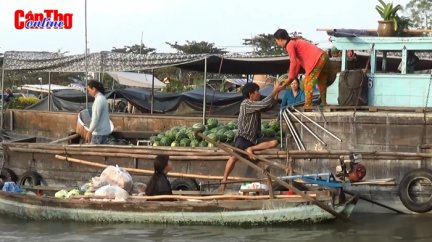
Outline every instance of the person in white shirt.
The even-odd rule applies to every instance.
[[[91,121],[89,131],[85,138],[86,143],[91,141],[92,144],[108,144],[108,136],[111,132],[111,126],[109,116],[108,108],[108,104],[106,99],[104,95],[104,89],[103,84],[95,80],[92,80],[88,82],[87,90],[89,94],[95,98],[92,106],[91,115]]]

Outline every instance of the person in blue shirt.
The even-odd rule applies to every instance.
[[[290,86],[292,87],[286,91],[284,95],[282,100],[281,109],[286,108],[284,107],[290,106],[294,104],[297,104],[305,101],[305,96],[304,91],[299,88],[299,83],[298,79],[294,79],[296,80],[293,80]]]

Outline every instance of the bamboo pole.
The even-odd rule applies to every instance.
[[[406,29],[401,32],[408,33],[431,33],[432,31],[432,29]],[[335,28],[317,28],[316,31],[321,31],[328,32],[335,31]],[[362,31],[366,31],[372,33],[376,33],[377,31],[377,29],[361,29]]]
[[[274,162],[265,158],[259,156],[253,155],[255,158],[256,159],[265,163],[272,166],[279,168],[286,171],[287,167],[279,163],[275,162]],[[232,146],[224,143],[221,145],[232,150],[245,155],[251,155],[251,154],[245,151]]]
[[[178,173],[174,172],[170,172],[166,176],[185,178],[203,179],[208,180],[221,180],[224,178],[221,176],[204,175],[194,174]],[[109,165],[101,164],[103,163],[92,162],[84,160],[67,157],[59,155],[56,155],[55,158],[61,160],[89,166],[103,168],[105,168]],[[125,170],[129,172],[147,175],[153,175],[154,171],[150,170],[131,168],[124,168]],[[231,180],[248,180],[248,178],[240,177],[230,177]]]
[[[130,199],[145,200],[174,200],[172,199],[181,200],[199,200],[203,201],[222,200],[265,200],[270,198],[270,195],[258,195],[254,196],[250,195],[220,195],[200,196],[196,196],[174,195],[158,195],[154,196],[129,196]],[[74,196],[70,199],[112,199],[115,197],[107,196],[102,196],[90,195],[86,196],[85,195],[81,196]],[[274,198],[277,199],[298,199],[303,197],[298,195],[275,195]],[[308,194],[312,197],[317,197],[317,194]]]
[[[61,142],[70,140],[76,138],[80,137],[80,135],[78,134],[75,134],[59,139],[49,142],[49,144],[54,144],[61,143]]]
[[[130,154],[126,153],[122,153],[92,152],[82,151],[60,150],[56,151],[56,150],[31,149],[19,148],[10,148],[11,151],[22,152],[40,153],[49,154],[64,154],[75,155],[90,156],[113,157],[132,158],[145,159],[149,159],[153,160],[157,156],[154,152],[153,155]],[[227,160],[230,156],[206,156],[202,155],[200,156],[174,156],[170,155],[170,160],[177,161],[195,160],[202,161],[216,161]],[[156,154],[165,154],[162,151]]]
[[[130,197],[135,199],[156,200],[172,199],[189,200],[242,200],[259,200],[270,199],[271,195],[258,195],[254,196],[246,195],[224,195],[202,196],[192,196],[172,195],[161,195],[157,196],[132,196]],[[274,198],[277,199],[302,198],[302,196],[300,195],[274,195]],[[309,194],[308,196],[315,197],[313,198],[317,197],[316,194]]]
[[[295,187],[280,179],[269,172],[265,172],[269,177],[274,180],[279,184],[295,192],[296,194],[309,201],[331,214],[337,218],[345,221],[349,221],[348,217],[343,214],[338,213],[330,207],[326,205],[314,198],[304,193]],[[227,148],[221,145],[217,142],[200,133],[196,133],[196,135],[202,138],[208,142],[213,144],[217,147],[222,149],[230,155],[235,157],[242,162],[259,172],[264,171],[260,167]]]

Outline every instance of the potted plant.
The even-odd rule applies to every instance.
[[[377,22],[379,22],[378,29],[378,35],[383,37],[387,37],[394,36],[398,27],[398,21],[397,21],[399,18],[397,12],[402,9],[402,6],[399,4],[395,6],[394,7],[393,2],[389,3],[386,3],[382,0],[378,0],[380,4],[376,6],[376,9],[382,18],[383,19]]]

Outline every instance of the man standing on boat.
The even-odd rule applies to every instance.
[[[86,142],[90,142],[90,140],[92,144],[108,144],[108,136],[111,132],[111,126],[109,116],[108,108],[108,104],[106,99],[104,95],[104,89],[103,84],[95,80],[90,80],[87,87],[88,92],[91,96],[95,97],[92,107],[91,114],[91,122],[89,127],[89,131],[85,138]]]
[[[238,121],[238,132],[235,139],[235,147],[246,151],[251,154],[249,158],[254,158],[253,152],[256,151],[268,149],[276,147],[279,142],[275,139],[265,139],[261,138],[261,110],[270,107],[274,101],[274,97],[285,87],[281,86],[276,80],[272,93],[262,100],[259,91],[259,86],[255,83],[247,83],[243,86],[242,91],[243,97],[246,99],[241,103]],[[224,192],[227,178],[232,171],[237,160],[235,157],[231,156],[228,160],[225,167],[223,180],[219,190]]]
[[[275,41],[278,46],[285,49],[290,58],[290,66],[289,68],[288,79],[283,81],[284,86],[290,85],[297,77],[302,66],[306,73],[305,79],[303,80],[304,84],[305,100],[305,107],[312,107],[312,95],[314,86],[317,84],[319,89],[322,103],[322,105],[327,105],[326,98],[326,93],[328,77],[329,62],[329,58],[327,53],[308,41],[301,38],[291,38],[285,29],[278,29],[274,34]]]

